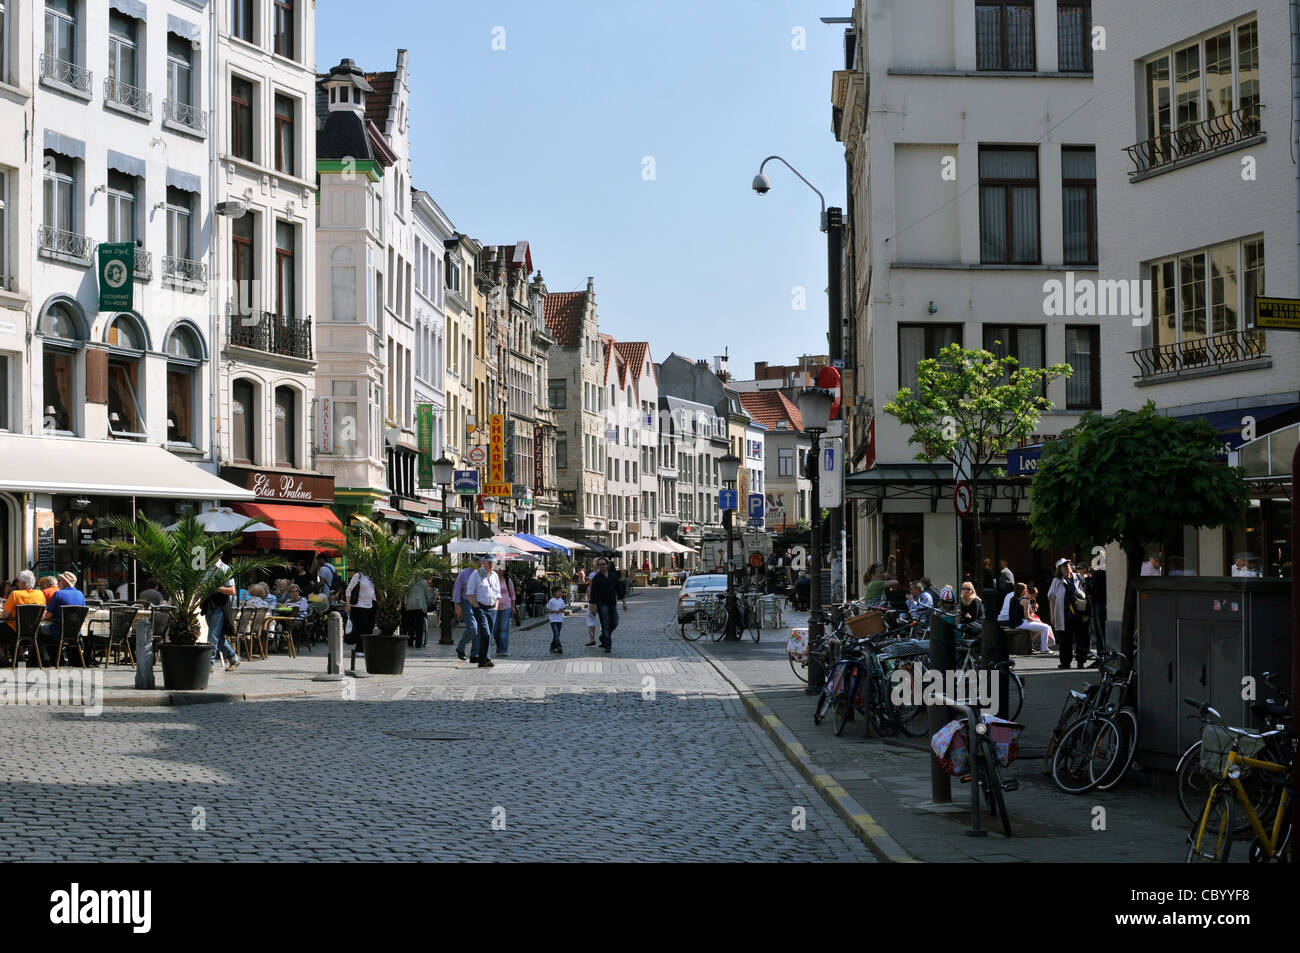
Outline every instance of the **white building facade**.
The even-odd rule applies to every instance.
[[[427,192],[417,190],[412,192],[414,275],[415,369],[414,400],[417,405],[427,404],[433,408],[432,458],[437,459],[445,454],[447,425],[446,382],[447,367],[445,303],[445,243],[456,233],[452,222]],[[442,505],[442,488],[417,488],[418,495]]]

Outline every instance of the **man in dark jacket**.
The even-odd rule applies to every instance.
[[[591,576],[588,599],[596,607],[601,627],[600,643],[606,653],[610,653],[612,649],[612,635],[618,625],[617,603],[621,600],[616,580],[609,567],[608,561],[602,558],[597,561],[597,573]],[[622,600],[624,612],[627,608],[625,600]]]

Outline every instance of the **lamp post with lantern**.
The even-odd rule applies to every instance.
[[[443,453],[432,465],[434,482],[440,487],[442,500],[442,529],[444,536],[449,530],[448,508],[448,493],[454,478],[454,463]],[[450,577],[444,579],[443,592],[439,601],[439,645],[454,645],[452,634],[454,606],[450,597]],[[448,556],[448,541],[444,539],[443,550],[444,557]]]
[[[809,595],[809,656],[807,693],[820,692],[825,674],[811,648],[822,635],[822,624],[817,615],[822,606],[821,579],[821,561],[820,448],[820,436],[827,430],[834,397],[831,391],[814,387],[801,390],[797,399],[804,430],[811,435],[812,443],[807,474],[811,484],[810,528],[811,532],[809,563],[810,580]]]
[[[723,511],[723,523],[727,538],[727,613],[725,639],[730,640],[738,640],[740,636],[737,630],[738,608],[736,601],[734,581],[733,528],[735,516],[735,507],[726,507]],[[731,452],[718,460],[720,478],[723,485],[735,490],[741,460]]]

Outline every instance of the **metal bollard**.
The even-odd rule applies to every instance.
[[[936,611],[931,613],[930,626],[930,647],[931,669],[944,674],[955,670],[955,629],[949,620]],[[936,803],[951,803],[951,778],[943,769],[937,756],[931,755],[931,775],[932,801]],[[928,728],[932,737],[950,720],[946,704],[934,704],[927,707]]]
[[[152,618],[147,616],[135,624],[136,641],[136,670],[134,683],[135,689],[155,689],[155,682],[153,669],[154,657],[152,635]]]
[[[326,673],[312,677],[314,681],[334,681],[343,679],[342,668],[343,640],[343,632],[344,626],[341,614],[336,611],[331,611],[328,616],[327,623],[327,669]]]
[[[440,638],[439,645],[454,645],[453,633],[455,608],[454,604],[449,597],[445,596],[440,600],[439,621]]]

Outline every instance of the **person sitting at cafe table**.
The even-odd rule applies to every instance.
[[[166,598],[159,588],[157,580],[153,578],[146,578],[143,589],[138,592],[137,597],[138,601],[148,603],[153,606],[161,605],[166,602]]]
[[[58,584],[56,576],[52,575],[47,575],[42,577],[38,581],[38,587],[44,594],[47,603],[58,589]]]
[[[247,608],[270,608],[271,606],[266,597],[269,593],[269,587],[264,583],[255,583],[247,588],[248,597],[243,605]]]
[[[23,570],[18,573],[15,588],[11,591],[0,609],[0,633],[11,639],[17,635],[17,607],[24,605],[37,605],[44,606],[46,602],[44,594],[36,585],[36,577],[31,570]]]
[[[300,619],[306,616],[309,608],[308,600],[302,593],[300,587],[296,584],[290,584],[288,588],[288,596],[284,602],[280,603],[279,608],[293,608],[296,612],[296,617]]]
[[[62,610],[63,606],[85,606],[85,598],[81,591],[76,587],[77,577],[72,571],[65,571],[56,578],[58,587],[53,595],[46,602],[46,611],[40,626],[41,634],[54,640],[59,639],[61,634]]]
[[[271,594],[274,598],[276,606],[289,600],[289,588],[291,580],[282,577],[276,579]]]

